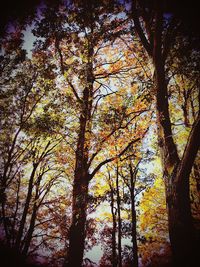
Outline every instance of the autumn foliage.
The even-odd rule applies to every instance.
[[[195,29],[188,32],[189,21],[184,19],[184,14],[177,12],[175,6],[159,1],[78,1],[36,1],[31,8],[17,17],[13,14],[9,20],[6,16],[1,39],[0,68],[1,77],[0,84],[0,155],[0,250],[0,261],[5,262],[5,266],[12,266],[87,267],[127,267],[198,266],[198,250],[200,235],[200,163],[199,146],[200,121],[199,76],[200,63],[199,35]]]

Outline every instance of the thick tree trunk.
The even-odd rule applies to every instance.
[[[5,194],[6,187],[3,182],[3,184],[0,190],[1,192],[0,191],[0,196],[1,200],[0,198],[1,208],[0,217],[3,222],[4,232],[5,230],[6,242],[6,243],[9,247],[10,245],[10,234],[8,228],[6,215],[6,211],[5,207],[6,203],[6,192]]]
[[[189,196],[188,198],[189,192],[189,181],[182,184],[174,182],[170,189],[168,186],[168,192],[171,188],[171,193],[166,195],[167,199],[168,215],[169,233],[171,245],[173,256],[173,260],[174,266],[192,266],[192,262],[196,257],[196,248],[195,231],[191,214],[190,201]]]
[[[195,163],[194,166],[194,175],[196,182],[196,187],[197,191],[199,194],[199,199],[200,197],[200,166],[198,166],[198,163]]]
[[[7,183],[10,178],[9,175],[10,172],[11,174],[12,164],[12,158],[13,152],[15,148],[16,141],[21,129],[20,127],[18,131],[17,131],[11,144],[11,147],[8,152],[7,159],[4,166],[3,170],[3,174],[0,180],[0,195],[1,211],[0,215],[3,222],[4,230],[5,230],[6,242],[9,247],[10,245],[10,235],[7,223],[6,213],[6,209],[5,207],[7,198],[6,193]]]
[[[169,229],[170,237],[174,259],[174,266],[178,266],[178,264],[181,266],[198,266],[199,262],[198,251],[198,244],[199,240],[194,227],[193,220],[191,212],[190,199],[190,180],[190,176],[191,170],[195,160],[200,144],[199,134],[200,132],[200,115],[199,115],[192,129],[181,161],[176,169],[174,169],[174,174],[171,175],[171,179],[173,182],[171,186],[171,193],[168,197],[167,201],[169,216]],[[194,261],[196,265],[192,265],[192,261]]]
[[[35,199],[35,203],[34,204],[32,213],[29,227],[26,238],[24,244],[22,252],[23,257],[26,258],[28,254],[29,249],[31,242],[33,234],[35,227],[35,223],[37,215],[37,212],[38,208],[36,203],[37,199]]]
[[[134,24],[136,32],[140,38],[141,41],[149,56],[153,59],[153,63],[155,72],[155,78],[154,82],[155,86],[156,96],[157,125],[158,131],[158,143],[160,147],[163,169],[163,177],[165,181],[166,200],[168,211],[169,229],[169,233],[172,249],[174,261],[174,266],[192,266],[191,261],[196,258],[197,253],[195,236],[191,213],[190,203],[189,180],[191,170],[199,145],[199,117],[192,132],[191,137],[187,143],[184,154],[181,160],[179,158],[176,146],[173,139],[169,112],[168,101],[167,82],[165,70],[165,60],[169,45],[169,40],[166,40],[163,36],[164,31],[163,26],[163,2],[158,0],[154,0],[154,14],[148,22],[151,27],[153,40],[147,38],[142,26],[140,22],[140,18],[137,11],[137,5],[140,1],[133,1],[133,8],[132,6]],[[193,138],[196,142],[191,142]],[[166,33],[172,36],[170,32]],[[188,166],[184,163],[188,162]]]
[[[80,173],[76,173],[74,184],[73,192],[72,221],[71,228],[70,226],[69,245],[68,258],[67,267],[81,267],[83,258],[85,240],[85,236],[86,214],[87,207],[88,187],[88,177],[84,176]]]
[[[132,237],[133,253],[133,267],[138,267],[138,252],[137,239],[136,222],[137,217],[136,219],[135,201],[133,197],[132,199],[131,208],[132,215],[131,213],[132,221]]]
[[[173,140],[169,113],[168,102],[167,83],[166,85],[164,62],[162,55],[162,47],[161,43],[162,33],[162,14],[159,9],[157,12],[154,41],[154,47],[153,56],[155,71],[155,81],[157,105],[157,113],[158,135],[159,143],[163,166],[163,175],[165,180],[166,194],[166,199],[168,211],[169,229],[169,233],[175,266],[190,266],[191,259],[195,257],[195,244],[196,246],[194,229],[192,219],[190,203],[189,178],[194,159],[190,159],[191,148],[187,151],[185,150],[182,160],[180,162],[176,147]],[[184,167],[184,156],[191,162],[189,168]],[[192,151],[193,156],[194,158],[197,152]],[[191,146],[196,146],[189,141]],[[180,169],[184,170],[180,175]]]
[[[84,105],[86,109],[80,118],[80,128],[79,137],[76,154],[76,162],[74,178],[73,192],[72,213],[72,221],[70,229],[69,240],[69,247],[67,259],[67,267],[81,267],[83,258],[85,238],[86,213],[87,209],[88,186],[89,182],[89,174],[87,169],[88,155],[88,148],[86,144],[86,138],[85,136],[88,122],[87,107]]]
[[[88,55],[87,76],[87,83],[85,88],[83,92],[83,96],[81,102],[81,111],[79,125],[80,125],[76,153],[76,161],[74,177],[73,193],[72,214],[72,221],[70,229],[69,240],[69,246],[67,258],[67,262],[65,266],[70,267],[81,267],[82,265],[84,250],[85,239],[86,235],[85,233],[86,219],[88,196],[88,188],[90,177],[88,169],[89,146],[90,144],[91,122],[91,116],[93,96],[93,79],[91,58],[93,53],[93,49],[91,48]]]

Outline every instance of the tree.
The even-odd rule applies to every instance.
[[[58,135],[59,127],[58,122],[61,123],[63,115],[56,120],[57,125],[55,125],[53,113],[47,120],[40,108],[41,103],[46,109],[48,100],[50,88],[53,84],[52,80],[45,78],[44,72],[39,61],[34,57],[32,61],[25,57],[25,51],[21,48],[23,36],[20,29],[14,27],[13,32],[5,39],[3,44],[4,50],[1,63],[1,73],[2,77],[1,84],[1,105],[3,112],[1,115],[1,134],[0,138],[1,164],[1,228],[2,234],[1,239],[1,243],[13,250],[24,259],[30,255],[30,249],[33,245],[34,232],[38,226],[38,214],[43,211],[41,208],[52,188],[62,176],[63,170],[56,160],[50,159],[63,139]],[[53,138],[49,136],[53,134]]]
[[[103,80],[113,76],[115,79],[119,79],[121,75],[126,74],[129,70],[126,65],[122,63],[119,56],[115,61],[107,62],[100,54],[102,49],[113,44],[114,48],[114,37],[119,33],[113,32],[113,25],[123,25],[123,19],[112,19],[112,25],[104,17],[108,17],[110,20],[109,13],[104,13],[104,7],[99,3],[93,2],[89,3],[76,1],[72,6],[67,6],[68,12],[64,6],[63,8],[66,13],[59,14],[59,10],[57,16],[48,29],[49,35],[45,33],[46,22],[52,15],[52,10],[47,10],[46,15],[35,32],[39,36],[46,37],[46,44],[50,45],[53,56],[58,58],[61,73],[64,77],[64,82],[72,92],[79,112],[76,149],[75,154],[75,161],[73,193],[72,210],[72,220],[69,237],[69,248],[67,258],[68,261],[67,266],[80,266],[83,258],[85,234],[86,214],[87,209],[88,187],[89,183],[101,167],[119,157],[126,151],[131,144],[136,142],[141,138],[137,138],[124,145],[119,153],[113,157],[104,159],[91,170],[91,167],[106,142],[114,133],[122,128],[120,124],[109,133],[98,141],[97,149],[92,154],[90,150],[94,145],[96,140],[92,140],[94,120],[100,99],[105,98],[109,93],[103,93],[103,91],[110,90],[108,86],[104,85]],[[72,40],[67,47],[65,43],[68,39]],[[69,26],[66,30],[64,21],[68,22]],[[83,63],[82,68],[78,65],[80,60]],[[107,65],[111,65],[108,69],[103,67]],[[86,11],[89,12],[90,16],[86,16]],[[60,21],[60,15],[64,19]],[[71,62],[69,67],[68,59]],[[111,37],[111,31],[114,36]],[[110,6],[106,5],[110,10]],[[53,10],[54,15],[56,10]]]
[[[117,254],[116,250],[117,246],[116,241],[117,223],[116,215],[115,198],[115,192],[113,183],[111,179],[111,177],[110,173],[108,168],[108,178],[109,178],[108,182],[110,189],[110,199],[111,197],[110,204],[112,216],[112,220],[113,224],[112,229],[112,266],[115,267],[117,266]],[[121,239],[121,236],[120,237]]]
[[[139,225],[139,232],[142,237],[139,246],[139,250],[142,257],[142,261],[145,266],[158,266],[164,264],[171,264],[171,253],[169,241],[168,230],[168,221],[166,208],[165,197],[165,187],[164,182],[162,179],[162,171],[160,159],[156,157],[152,162],[154,166],[152,172],[157,174],[154,177],[153,181],[150,185],[147,190],[143,191],[139,205],[140,214]]]
[[[45,1],[38,7],[34,22],[28,27],[24,33],[29,35],[30,29],[35,36],[32,53],[28,59],[23,46],[24,15],[21,21],[14,22],[7,27],[8,33],[2,39],[0,97],[1,114],[0,159],[0,197],[1,203],[0,242],[13,249],[29,261],[34,260],[54,267],[67,266],[95,266],[89,252],[100,248],[104,251],[99,266],[138,266],[141,260],[148,266],[165,264],[164,260],[171,257],[166,230],[167,226],[164,193],[167,201],[170,236],[175,265],[190,265],[190,259],[195,258],[198,238],[196,232],[199,226],[199,157],[198,153],[199,113],[199,65],[198,36],[193,32],[188,34],[179,15],[171,10],[172,3],[153,1],[105,1],[77,1]],[[158,164],[158,160],[151,161],[154,156],[159,157],[157,145],[159,145],[163,168],[162,174],[153,167]],[[157,125],[158,144],[154,141]],[[188,257],[183,260],[182,253]],[[155,232],[159,233],[159,238],[155,236]],[[163,262],[159,259],[165,255]]]
[[[156,101],[156,106],[158,130],[158,141],[160,148],[163,166],[163,172],[166,190],[166,197],[168,210],[169,226],[169,232],[175,264],[189,264],[191,258],[196,257],[197,248],[197,243],[192,219],[190,206],[189,179],[190,174],[199,146],[199,138],[198,138],[200,123],[200,118],[198,114],[187,141],[184,152],[180,158],[177,151],[173,136],[169,111],[168,94],[165,66],[166,68],[166,59],[169,54],[169,50],[176,32],[175,29],[176,18],[165,20],[163,3],[156,1],[145,6],[145,2],[132,1],[132,17],[134,24],[134,28],[136,33],[139,37],[147,53],[152,60],[154,68],[154,78]],[[187,259],[182,257],[182,255],[187,255]],[[189,249],[187,244],[191,244]]]

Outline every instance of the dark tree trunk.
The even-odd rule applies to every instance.
[[[87,84],[83,92],[83,96],[81,102],[81,111],[79,125],[80,125],[76,153],[76,161],[74,177],[73,193],[72,212],[72,221],[70,229],[69,240],[69,246],[66,265],[68,267],[81,267],[82,265],[84,251],[84,247],[86,234],[85,235],[86,218],[88,198],[88,188],[90,177],[88,167],[89,148],[90,142],[91,122],[91,118],[93,95],[93,80],[92,65],[91,60],[93,52],[93,48],[90,48],[88,54],[87,77]]]
[[[10,245],[10,234],[8,228],[6,214],[5,206],[6,202],[6,196],[5,191],[6,187],[3,187],[2,190],[1,194],[0,192],[1,196],[0,195],[1,199],[1,215],[3,223],[4,231],[5,229],[6,242],[9,247]]]
[[[161,153],[165,183],[166,191],[166,199],[168,211],[169,231],[170,240],[174,259],[175,266],[187,266],[195,256],[195,244],[196,246],[194,229],[191,212],[190,201],[189,178],[194,159],[188,157],[191,167],[180,174],[180,170],[183,166],[184,156],[180,162],[178,155],[177,150],[173,140],[168,105],[168,97],[167,86],[165,76],[165,64],[162,53],[162,13],[160,8],[158,6],[157,14],[155,20],[154,48],[153,55],[153,59],[155,70],[155,81],[157,105],[157,114],[158,132],[159,144]],[[197,151],[193,155],[195,158]],[[186,153],[190,152],[185,150]],[[196,146],[198,151],[198,145]]]
[[[193,265],[197,267],[199,263],[198,250],[198,237],[194,227],[193,220],[191,212],[190,199],[190,187],[189,181],[191,170],[195,160],[196,155],[198,151],[200,144],[199,134],[200,132],[200,117],[199,115],[192,129],[181,161],[178,166],[174,171],[170,178],[173,183],[171,183],[171,195],[170,192],[167,196],[168,213],[169,221],[169,227],[170,239],[175,263],[174,266],[193,266],[192,263],[190,262],[194,261],[196,265]]]
[[[26,259],[31,242],[33,234],[35,227],[35,223],[37,216],[37,212],[39,207],[37,203],[39,199],[39,188],[42,177],[42,174],[38,179],[37,183],[36,192],[34,200],[34,203],[31,217],[28,231],[27,232],[23,247],[22,252],[23,257]]]
[[[22,252],[22,254],[26,259],[28,252],[31,242],[35,226],[35,224],[37,213],[37,207],[38,206],[34,205],[33,212],[31,218],[29,229],[27,233],[27,235],[24,245]]]
[[[170,241],[171,243],[174,262],[174,266],[191,266],[191,260],[197,260],[197,249],[193,223],[192,220],[190,202],[190,193],[189,182],[190,174],[199,146],[200,139],[199,136],[200,128],[199,116],[197,119],[195,125],[192,130],[185,149],[184,154],[180,160],[178,155],[176,146],[173,139],[169,112],[168,101],[167,81],[165,75],[165,61],[169,47],[170,38],[165,39],[163,36],[163,5],[162,1],[156,0],[154,2],[154,13],[152,21],[148,21],[152,27],[151,28],[153,40],[147,39],[140,22],[136,3],[138,1],[133,1],[133,17],[135,29],[142,43],[148,54],[153,60],[155,75],[154,81],[156,94],[156,107],[157,117],[158,139],[162,161],[163,169],[163,176],[165,181],[166,201],[168,210],[169,230]],[[172,38],[171,31],[166,34]],[[169,26],[168,30],[172,30]]]
[[[26,221],[27,213],[28,215],[29,206],[32,196],[33,185],[34,181],[35,174],[38,166],[38,163],[34,163],[33,166],[32,172],[29,180],[28,191],[27,195],[23,212],[21,222],[20,220],[20,224],[18,232],[16,239],[15,248],[20,251],[21,245],[21,241],[23,236],[24,228]]]
[[[17,131],[14,137],[10,148],[8,152],[7,160],[5,163],[3,171],[3,174],[1,178],[0,191],[0,200],[2,212],[2,219],[5,232],[6,240],[7,245],[10,246],[10,238],[11,238],[8,227],[7,222],[5,204],[6,206],[6,198],[7,200],[6,191],[7,185],[9,178],[10,180],[9,173],[11,173],[13,163],[12,162],[13,153],[15,148],[16,142],[19,134],[21,130],[21,126]]]
[[[138,267],[138,254],[137,237],[137,233],[136,222],[137,218],[136,217],[135,200],[135,186],[136,176],[136,172],[134,173],[131,162],[130,162],[129,166],[130,174],[131,188],[130,186],[131,198],[131,215],[132,229],[131,227],[132,236],[133,254],[133,267]]]
[[[81,173],[77,173],[77,176],[75,176],[73,192],[72,221],[71,228],[70,226],[69,245],[68,258],[67,267],[75,267],[73,266],[81,267],[83,258],[85,240],[85,236],[86,214],[87,207],[88,187],[88,183],[87,176],[82,176]]]
[[[185,103],[184,104],[182,107],[184,117],[184,121],[185,127],[189,127],[190,125],[188,113],[188,105],[189,104]]]
[[[195,163],[194,166],[194,175],[196,182],[196,188],[199,194],[199,199],[200,197],[200,166],[197,165],[199,164]]]
[[[88,148],[86,145],[86,140],[85,136],[88,122],[87,106],[83,116],[81,114],[80,123],[80,128],[79,137],[76,154],[76,162],[74,180],[73,191],[72,214],[72,221],[70,229],[69,242],[69,247],[67,259],[67,266],[72,267],[76,266],[78,267],[82,266],[83,255],[84,251],[85,235],[86,215],[87,205],[88,189],[89,179],[89,175],[87,167],[88,159]],[[85,97],[89,98],[89,95],[85,93]],[[87,92],[89,90],[86,88]]]
[[[116,174],[116,184],[117,200],[117,204],[118,220],[118,266],[121,267],[122,267],[122,247],[121,242],[122,234],[122,230],[121,213],[121,199],[119,189],[119,168],[117,163]]]
[[[116,236],[117,228],[116,215],[114,203],[115,203],[114,196],[114,192],[112,184],[111,186],[111,181],[110,172],[109,174],[109,181],[111,196],[111,200],[110,204],[112,216],[113,225],[112,232],[112,265],[113,267],[117,267],[117,259],[116,246],[117,248],[116,243]]]

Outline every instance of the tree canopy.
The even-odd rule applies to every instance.
[[[172,1],[78,1],[20,1],[4,7],[5,12],[2,17],[0,67],[1,76],[0,85],[0,167],[0,246],[1,250],[0,259],[7,266],[39,266],[66,267],[97,266],[101,267],[150,266],[198,266],[198,250],[200,235],[200,188],[199,145],[200,121],[199,62],[200,54],[195,3],[187,6],[176,4]]]

